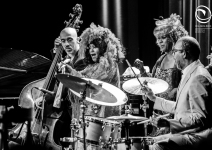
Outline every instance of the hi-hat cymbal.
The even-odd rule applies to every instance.
[[[105,124],[105,122],[113,124],[119,124],[121,123],[113,120],[109,120],[105,118],[101,117],[97,117],[93,116],[85,115],[85,119],[88,120],[95,120],[100,122],[104,122]]]
[[[153,93],[156,94],[161,93],[167,90],[169,86],[167,82],[161,79],[154,78],[148,77],[141,77],[139,78],[134,78],[127,81],[123,83],[122,87],[126,92],[136,95],[144,95],[144,94],[141,89],[141,86],[138,80],[139,79],[142,84],[144,83],[142,82],[147,82],[147,86],[152,89]]]
[[[122,121],[126,120],[137,121],[141,121],[142,120],[143,121],[149,119],[145,117],[135,116],[129,114],[125,114],[120,116],[115,116],[107,117],[108,120]]]
[[[110,106],[116,106],[121,105],[126,103],[128,99],[125,93],[120,89],[108,83],[101,81],[93,79],[84,78],[80,78],[66,74],[58,74],[56,75],[59,81],[63,83],[66,87],[70,88],[70,89],[73,93],[79,97],[81,96],[80,93],[84,91],[86,84],[88,85],[86,92],[86,97],[85,99],[90,102],[101,105]]]

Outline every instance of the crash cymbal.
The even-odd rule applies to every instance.
[[[161,79],[154,78],[148,77],[141,77],[139,78],[134,78],[127,81],[123,83],[122,87],[126,92],[136,95],[144,95],[144,94],[141,89],[141,86],[138,80],[139,79],[142,84],[145,82],[143,81],[147,82],[147,86],[152,89],[153,93],[156,94],[161,93],[167,90],[169,86],[167,82]]]
[[[120,116],[115,116],[107,117],[108,120],[122,121],[126,120],[137,121],[141,121],[142,120],[143,121],[149,119],[145,117],[135,116],[129,114],[125,114]]]
[[[79,97],[80,97],[80,93],[84,91],[86,83],[88,84],[88,86],[86,92],[86,100],[93,103],[101,105],[110,106],[116,106],[121,105],[127,102],[128,99],[125,93],[120,89],[108,83],[101,81],[93,79],[84,78],[80,78],[66,74],[57,74],[57,76],[58,80],[71,90],[73,93]]]

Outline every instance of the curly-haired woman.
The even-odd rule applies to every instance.
[[[81,39],[80,44],[80,50],[79,50],[81,58],[85,58],[87,66],[84,70],[78,71],[67,65],[66,66],[70,75],[92,79],[96,79],[113,85],[120,88],[120,78],[118,64],[124,57],[124,48],[118,38],[116,38],[114,34],[107,28],[101,27],[96,25],[92,23],[89,28],[88,28],[81,34],[80,39]],[[86,101],[84,102],[87,107],[85,111],[85,115],[96,117],[102,117],[104,118],[110,116],[116,116],[121,114],[120,106],[107,106],[99,105]],[[74,94],[70,94],[72,103],[72,112],[74,117],[78,119],[81,114],[80,105],[78,98],[73,98]],[[88,144],[86,149],[98,149],[101,147],[97,144]],[[83,143],[78,141],[75,149],[79,150],[83,149]]]

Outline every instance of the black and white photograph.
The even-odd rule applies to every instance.
[[[85,0],[35,1],[14,0],[0,2],[0,150],[180,150],[211,150],[212,144],[212,2],[208,0],[156,0],[152,1],[138,0]]]

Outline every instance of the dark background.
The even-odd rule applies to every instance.
[[[54,45],[54,40],[59,36],[60,32],[65,26],[64,21],[68,21],[70,19],[69,14],[73,12],[72,8],[78,3],[82,5],[83,9],[81,19],[84,23],[80,25],[79,36],[92,22],[98,25],[109,28],[121,41],[126,49],[126,57],[132,65],[136,58],[143,60],[145,66],[149,66],[151,71],[157,59],[161,56],[159,49],[156,45],[156,40],[153,34],[153,30],[155,27],[155,19],[159,19],[160,15],[164,18],[169,17],[173,12],[182,17],[181,21],[190,35],[196,38],[200,43],[202,50],[200,58],[201,62],[205,65],[208,65],[209,61],[205,58],[211,51],[211,29],[205,29],[203,33],[198,33],[196,26],[198,24],[195,18],[195,11],[198,5],[204,5],[211,9],[211,4],[210,0],[156,0],[152,1],[134,0],[72,0],[50,1],[14,1],[0,2],[0,50],[4,49],[4,51],[11,48],[17,50],[21,50],[38,54],[52,60],[50,52]],[[20,79],[21,74],[18,75],[13,72],[12,81],[11,78],[4,77],[5,73],[10,76],[11,72],[3,72],[4,70],[0,69],[0,97],[4,94],[7,96],[18,96],[22,88],[29,83],[46,75],[51,64],[47,64],[42,71],[42,67],[38,66],[40,68],[39,72],[43,72],[43,74],[25,74]],[[120,66],[120,74],[122,74],[128,66],[124,61]],[[12,64],[3,66],[4,67],[13,68],[12,62],[9,62]],[[1,61],[3,56],[0,52],[0,59]],[[207,25],[212,25],[211,20]]]
[[[186,1],[182,0],[169,0],[151,1],[129,0],[65,0],[63,1],[13,1],[1,2],[0,11],[0,47],[18,49],[37,53],[51,59],[51,56],[49,52],[52,49],[55,38],[59,36],[60,31],[65,27],[64,21],[69,19],[69,13],[71,13],[73,8],[77,3],[82,4],[83,10],[81,19],[83,23],[80,28],[79,35],[93,22],[98,25],[110,28],[121,40],[127,51],[127,58],[132,63],[136,58],[140,58],[148,66],[152,69],[155,62],[160,55],[159,50],[155,43],[155,38],[153,35],[153,30],[155,26],[155,22],[154,18],[159,18],[159,16],[163,16],[165,18],[169,17],[171,13],[177,13],[183,18],[182,23],[189,32],[189,34],[197,38],[199,37],[195,32],[195,23],[194,15],[196,6],[203,4],[210,8],[211,4],[209,0],[196,0],[194,1],[190,0]],[[199,36],[209,37],[202,42],[203,55],[201,59],[206,66],[208,62],[205,59],[210,50],[211,40],[210,30],[206,30],[207,34],[202,34]],[[107,22],[103,22],[102,7],[105,1],[108,4],[107,9],[108,13]],[[126,64],[124,63],[120,69],[121,74],[125,69]],[[117,18],[117,12],[120,13]],[[119,19],[119,25],[117,22]]]

